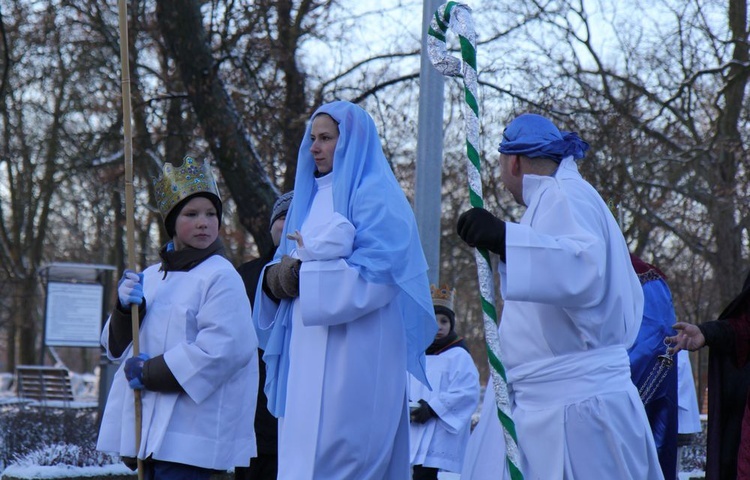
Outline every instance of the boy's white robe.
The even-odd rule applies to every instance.
[[[454,347],[437,355],[426,355],[426,372],[432,391],[410,374],[409,397],[411,402],[417,402],[421,399],[425,400],[438,416],[422,424],[412,422],[410,429],[410,459],[412,465],[421,465],[452,472],[460,472],[467,443],[471,428],[471,418],[479,401],[479,375],[471,355],[462,347]]]
[[[300,296],[294,301],[285,412],[279,423],[279,480],[350,480],[409,479],[408,420],[406,389],[406,341],[402,319],[394,299],[398,291],[397,286],[368,283],[343,258],[334,258],[348,247],[333,237],[327,242],[320,239],[320,233],[332,224],[340,225],[342,217],[333,211],[331,184],[332,174],[318,179],[318,190],[300,231],[303,239],[316,237],[320,251],[298,255],[305,259],[300,267]],[[259,304],[259,328],[271,328],[276,305],[268,296],[262,294]]]
[[[249,465],[250,458],[256,456],[256,446],[253,426],[258,384],[257,338],[252,323],[250,306],[241,278],[229,261],[215,254],[187,272],[169,272],[165,279],[157,264],[145,269],[143,285],[146,311],[139,334],[140,351],[154,357],[161,354],[185,393],[162,393],[142,390],[142,439],[138,457],[144,459],[151,456],[155,459],[220,470]],[[109,320],[100,337],[109,359],[123,362],[115,374],[105,408],[97,445],[98,450],[135,458],[134,419],[134,396],[123,371],[124,360],[132,356],[132,345],[118,358],[114,358],[108,348]]]
[[[562,161],[555,176],[525,175],[523,187],[524,200],[528,207],[519,224],[506,223],[506,263],[500,263],[501,289],[504,305],[499,329],[502,358],[512,392],[512,416],[517,430],[524,479],[581,480],[608,478],[650,480],[662,478],[655,446],[643,405],[630,378],[629,362],[626,350],[636,338],[642,316],[643,292],[630,261],[628,249],[617,223],[596,191],[581,178],[572,156]]]

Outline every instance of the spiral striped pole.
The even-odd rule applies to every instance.
[[[428,51],[431,62],[442,75],[453,77],[463,77],[465,100],[463,107],[467,139],[467,167],[470,201],[471,207],[483,207],[481,168],[478,145],[479,139],[479,112],[477,98],[476,39],[470,8],[466,5],[451,1],[439,7],[431,21],[428,38]],[[506,460],[512,480],[522,480],[523,476],[520,467],[520,457],[515,426],[511,417],[505,370],[500,358],[497,316],[494,299],[494,285],[489,254],[486,249],[476,249],[475,252],[482,305],[484,329],[498,416],[502,425],[506,446]],[[446,34],[449,28],[458,35],[461,48],[462,60],[448,54],[446,46]]]

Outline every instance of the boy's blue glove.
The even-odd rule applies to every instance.
[[[118,295],[121,306],[125,309],[130,309],[131,303],[140,306],[143,300],[143,273],[136,273],[130,269],[123,271],[123,275],[118,284]]]
[[[143,373],[143,364],[151,357],[145,353],[140,353],[138,356],[129,358],[125,361],[124,372],[131,388],[137,390],[141,390],[145,388],[142,375]]]

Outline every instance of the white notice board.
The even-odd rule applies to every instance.
[[[102,325],[103,286],[99,284],[88,284],[53,282],[49,282],[47,286],[47,306],[46,313],[45,346],[65,346],[98,347],[100,343],[100,337]]]

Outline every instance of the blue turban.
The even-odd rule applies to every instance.
[[[548,119],[542,116],[534,114],[522,114],[515,119],[503,130],[503,137],[498,150],[501,154],[512,155],[520,155],[532,158],[548,158],[559,163],[565,158],[572,155],[575,160],[582,159],[590,146],[574,132],[561,131]]]

